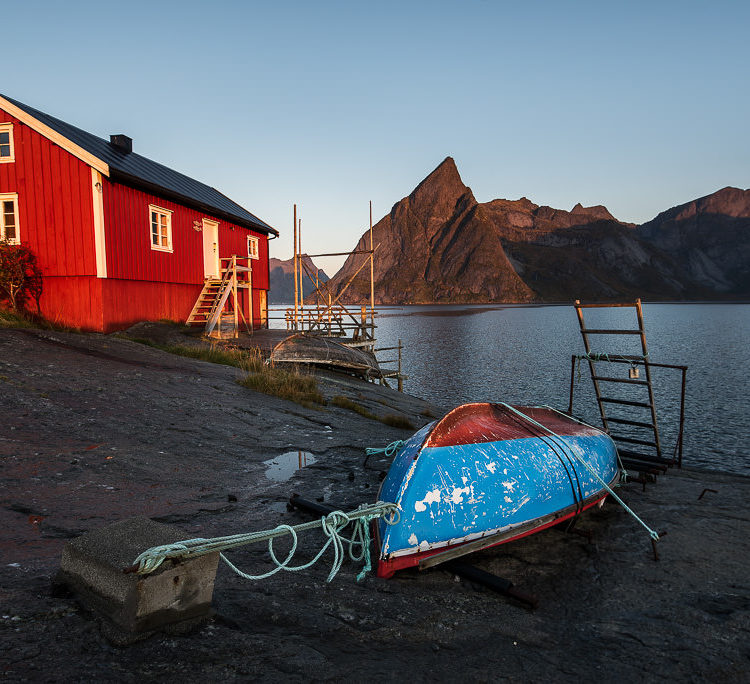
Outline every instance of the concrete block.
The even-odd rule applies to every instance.
[[[153,573],[147,575],[125,574],[122,569],[130,567],[137,555],[148,548],[189,538],[188,534],[176,527],[155,522],[144,516],[125,520],[87,533],[69,542],[64,548],[56,583],[69,587],[82,604],[102,619],[103,633],[113,642],[121,645],[133,642],[156,631],[178,632],[187,630],[211,615],[211,602],[219,554],[215,553],[181,562],[166,561]]]

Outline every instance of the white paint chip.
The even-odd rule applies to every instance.
[[[415,502],[415,510],[418,512],[425,512],[427,504],[438,503],[440,500],[440,489],[435,489],[430,492],[428,492],[426,496],[423,500],[419,500]]]

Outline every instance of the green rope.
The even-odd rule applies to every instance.
[[[573,416],[558,410],[551,406],[547,405],[542,405],[534,408],[548,409],[566,418],[597,431],[606,434],[602,429],[591,425]],[[617,484],[618,487],[627,482],[629,475],[623,464],[619,454],[616,449],[616,457],[621,474],[620,483]]]
[[[367,447],[365,450],[367,457],[377,454],[383,453],[386,457],[390,457],[395,455],[401,448],[405,442],[402,440],[396,440],[384,448],[375,448]]]
[[[567,448],[570,453],[595,477],[609,494],[646,530],[654,541],[659,541],[659,536],[657,532],[653,530],[631,509],[625,503],[587,462],[569,445],[567,441],[546,426],[520,411],[509,405],[502,402],[499,404],[533,425],[544,430],[561,442],[563,447]]]
[[[185,559],[202,556],[218,551],[223,561],[241,577],[251,580],[265,579],[281,571],[296,572],[309,568],[317,562],[329,547],[333,548],[334,556],[327,582],[331,582],[339,571],[346,556],[344,545],[348,543],[348,556],[355,562],[364,561],[364,570],[356,577],[359,582],[371,568],[369,526],[371,521],[383,518],[388,525],[396,524],[401,519],[397,504],[386,502],[379,502],[375,504],[364,504],[353,512],[334,511],[314,521],[293,526],[283,524],[269,530],[219,537],[210,539],[196,538],[150,548],[139,555],[134,562],[137,574],[147,574],[153,572],[167,559]],[[270,557],[276,568],[259,575],[251,575],[242,571],[224,555],[223,551],[259,541],[267,541]],[[320,527],[327,540],[315,557],[307,563],[296,566],[289,565],[297,550],[298,532]],[[273,545],[274,538],[288,535],[292,537],[292,546],[282,562],[277,558]],[[351,523],[355,524],[351,538],[344,537],[342,532]],[[355,547],[359,547],[359,551],[355,552]]]

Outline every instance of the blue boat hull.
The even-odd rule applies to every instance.
[[[492,412],[485,403],[459,407],[458,419],[445,426],[442,421],[428,425],[407,441],[394,460],[381,488],[379,499],[399,504],[400,518],[393,526],[381,521],[379,525],[380,551],[379,575],[387,576],[397,569],[417,564],[426,556],[480,539],[508,541],[560,522],[580,512],[607,496],[601,481],[611,484],[619,477],[616,451],[612,440],[604,433],[569,419],[566,430],[566,422],[555,416],[554,436],[535,429],[536,434],[526,434],[501,411]],[[500,428],[488,427],[487,419],[507,421]],[[485,412],[480,421],[476,420],[476,412]],[[499,434],[508,438],[494,439]]]

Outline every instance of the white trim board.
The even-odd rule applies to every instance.
[[[63,149],[106,176],[110,176],[108,164],[101,160],[30,115],[4,98],[0,96],[0,108]]]
[[[103,194],[104,190],[101,173],[95,169],[91,168],[94,229],[95,252],[96,260],[97,278],[107,278],[107,269],[106,246],[104,217]]]

